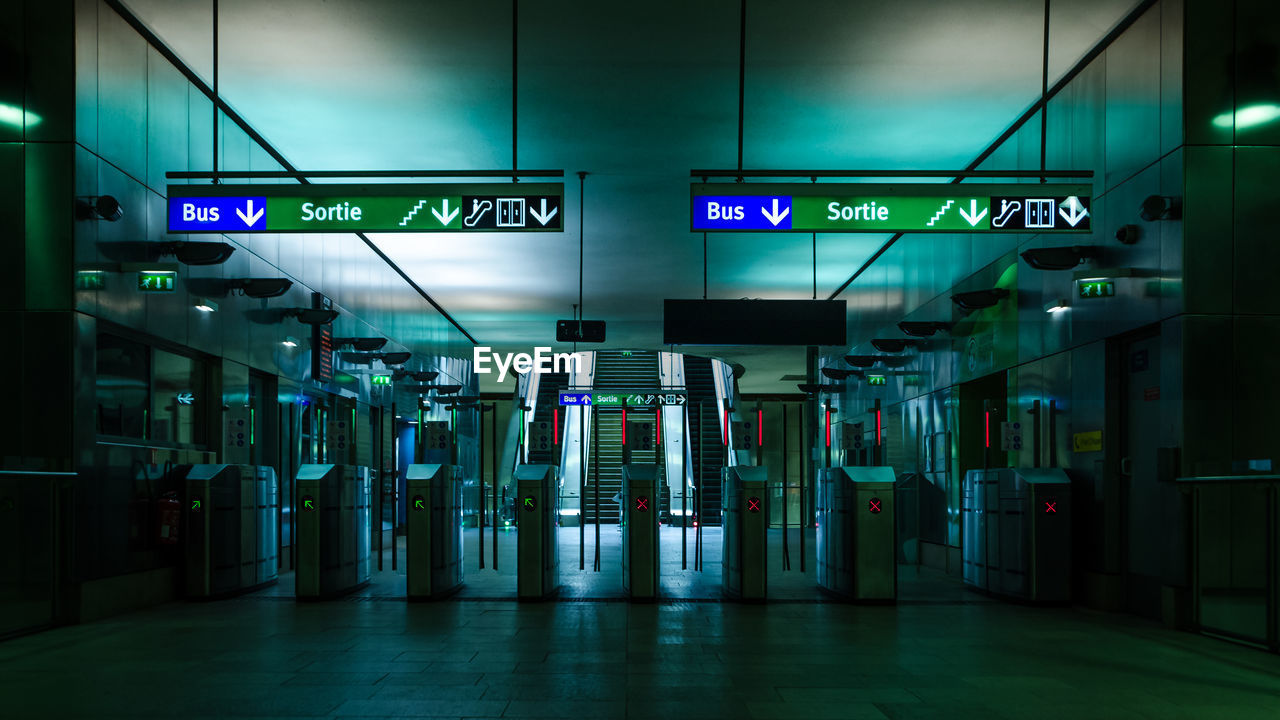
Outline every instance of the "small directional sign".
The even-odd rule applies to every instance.
[[[560,397],[560,406],[581,406],[622,407],[625,403],[626,407],[651,407],[661,405],[685,405],[688,401],[688,393],[646,392],[577,393],[561,392]]]
[[[190,508],[191,512],[198,513],[202,511],[202,502],[198,497],[192,500]]]
[[[313,511],[317,508],[313,496],[307,495],[302,497],[302,507],[304,511]]]
[[[873,514],[879,514],[882,510],[882,503],[881,499],[877,497],[873,497],[868,502],[868,511]]]
[[[522,497],[522,506],[524,510],[529,511],[536,510],[537,504],[536,497],[532,495]]]
[[[650,508],[650,501],[648,496],[636,496],[634,503],[636,510],[640,512],[648,512]]]
[[[792,231],[815,232],[1090,232],[1091,186],[1087,184],[694,184],[691,189],[691,230],[701,232],[749,232]]]
[[[760,498],[755,496],[747,498],[747,507],[748,511],[754,514],[760,512],[762,508],[762,503]]]
[[[168,231],[175,233],[389,232],[494,232],[563,231],[563,184],[390,184],[368,185],[335,184],[287,185],[168,185]]]
[[[425,498],[421,495],[416,495],[412,498],[412,502],[411,506],[414,511],[422,511],[426,509],[426,505]]]

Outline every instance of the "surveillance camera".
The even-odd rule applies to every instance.
[[[76,219],[87,220],[95,218],[111,222],[119,221],[123,216],[123,210],[118,200],[111,195],[104,195],[76,200]]]
[[[1152,195],[1144,199],[1140,207],[1139,215],[1144,220],[1150,222],[1160,220],[1176,220],[1181,218],[1181,199],[1167,196]]]
[[[227,285],[228,289],[237,289],[247,296],[260,299],[278,297],[286,293],[293,285],[293,281],[282,278],[240,278],[228,280]],[[322,323],[308,323],[312,324],[324,324]]]
[[[234,246],[224,242],[175,241],[161,244],[159,250],[161,255],[174,255],[179,262],[188,265],[212,265],[224,263],[235,251]]]
[[[1139,226],[1131,224],[1127,224],[1119,228],[1116,232],[1115,236],[1116,240],[1123,244],[1133,244],[1137,243],[1140,237],[1141,231]]]

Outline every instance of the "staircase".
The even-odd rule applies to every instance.
[[[686,389],[689,397],[688,412],[689,439],[692,462],[690,470],[695,489],[694,505],[702,510],[697,515],[697,520],[705,526],[717,526],[721,524],[721,477],[725,459],[722,431],[710,358],[684,355]],[[701,475],[702,498],[697,498],[696,489],[699,485],[699,471]],[[698,433],[700,412],[702,417],[700,441]],[[701,463],[699,455],[700,447],[702,454]]]
[[[567,388],[570,376],[566,373],[545,373],[540,376],[536,401],[532,422],[536,423],[544,421],[550,423],[554,422],[556,411],[559,407],[559,393]],[[535,448],[531,442],[529,452],[529,464],[558,464],[561,458],[551,456],[555,451],[554,446],[547,449]],[[560,416],[563,423],[564,412],[560,412]],[[558,432],[564,431],[562,426]]]
[[[619,520],[619,507],[614,498],[620,491],[623,455],[622,446],[622,408],[596,408],[592,412],[596,426],[596,439],[591,445],[592,461],[583,498],[584,522],[594,522],[597,510],[600,524],[617,524]],[[626,351],[602,351],[596,352],[593,392],[656,390],[659,386],[658,359],[656,352]],[[659,462],[656,451],[643,452],[636,450],[632,452],[632,462],[649,463]],[[599,501],[597,507],[595,482],[597,465],[599,481]],[[654,409],[646,408],[647,417],[653,417]]]

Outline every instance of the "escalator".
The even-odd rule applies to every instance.
[[[701,479],[702,498],[695,497],[695,506],[701,509],[697,520],[705,526],[720,526],[721,486],[721,472],[725,462],[725,454],[711,359],[686,355],[684,361],[686,387],[689,398],[688,408],[689,435],[692,461],[691,472],[696,490]],[[699,414],[701,414],[701,433],[699,438]]]
[[[569,373],[543,373],[540,377],[532,421],[534,427],[541,422],[554,423],[559,405],[559,394],[569,386]],[[537,447],[531,441],[528,455],[530,464],[559,464],[560,457],[552,457],[556,447],[550,446],[545,448]],[[559,412],[560,419],[563,423],[564,413]]]
[[[599,488],[597,505],[596,488],[588,484],[585,489],[583,502],[585,522],[593,522],[598,515],[600,524],[617,524],[619,520],[619,506],[614,498],[621,491],[622,451],[622,408],[597,407],[592,411],[595,417],[597,437],[590,447],[593,455],[589,484],[596,481],[596,466],[598,466]],[[626,351],[602,351],[596,351],[593,393],[654,391],[659,387],[658,357],[656,352]],[[659,462],[656,450],[642,451],[633,449],[632,462]],[[648,408],[642,412],[654,412]]]

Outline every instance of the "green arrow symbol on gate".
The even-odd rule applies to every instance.
[[[309,510],[314,509],[313,500],[307,498],[304,502],[304,508]]]
[[[419,498],[414,501],[415,509],[420,509],[424,508],[424,504],[423,499]]]
[[[199,510],[201,507],[201,499],[193,499],[191,507],[192,510]]]

